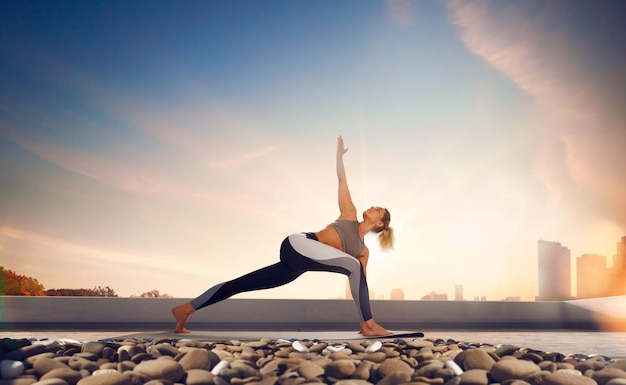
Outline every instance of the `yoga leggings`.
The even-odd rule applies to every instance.
[[[370,307],[368,288],[362,265],[357,259],[346,253],[328,245],[319,242],[313,233],[299,233],[288,236],[282,243],[280,251],[280,262],[255,271],[230,281],[217,284],[190,302],[192,307],[197,310],[228,298],[239,293],[277,287],[291,282],[307,271],[323,271],[339,273],[348,276],[351,293],[360,314],[362,322],[372,318]]]

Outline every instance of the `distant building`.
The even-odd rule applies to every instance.
[[[521,301],[521,297],[519,296],[509,296],[502,299],[502,302],[517,302]]]
[[[559,301],[571,299],[571,253],[569,248],[563,246],[559,243],[540,240],[538,242],[538,295],[535,300],[542,301]]]
[[[577,289],[577,298],[595,298],[609,296],[611,295],[611,276],[610,271],[607,267],[607,260],[606,256],[595,254],[585,254],[576,259]]]
[[[455,301],[462,301],[464,300],[463,295],[463,285],[455,285]]]
[[[377,300],[384,300],[384,296],[385,295],[381,294],[377,296]]]
[[[390,299],[393,300],[404,300],[404,293],[402,289],[400,288],[395,288],[394,290],[393,288],[390,294]]]
[[[610,291],[612,295],[616,296],[621,295],[626,295],[626,236],[623,236],[620,242],[617,243],[617,253],[613,257],[613,265],[609,272],[612,277],[611,282],[612,287]]]
[[[441,293],[432,292],[422,297],[421,300],[428,301],[447,301],[449,296],[445,293],[439,294]]]

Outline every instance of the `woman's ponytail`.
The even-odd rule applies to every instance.
[[[392,228],[388,226],[380,232],[379,233],[378,237],[380,246],[382,250],[389,250],[393,248],[394,239],[393,234],[393,228]]]
[[[379,243],[382,250],[388,250],[393,248],[394,239],[393,232],[393,228],[390,227],[390,215],[389,211],[385,208],[385,213],[382,218],[383,226],[380,227],[374,230],[378,235]]]

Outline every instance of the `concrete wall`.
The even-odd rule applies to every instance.
[[[598,329],[612,331],[626,331],[626,296],[609,297],[578,300],[565,302],[563,318],[567,320],[570,325],[587,324],[593,324]]]
[[[450,301],[372,301],[372,308],[375,319],[386,327],[394,329],[553,329],[626,330],[626,314],[621,314],[626,307],[626,297],[612,297],[607,299],[559,302],[498,302]],[[6,330],[43,329],[65,329],[142,330],[169,329],[173,327],[172,307],[188,300],[183,299],[82,297],[25,297],[5,296],[0,298],[0,329]],[[348,300],[287,300],[265,299],[230,299],[199,311],[191,316],[189,327],[219,330],[233,329],[254,330],[278,330],[353,329],[358,326],[358,317],[354,303]]]

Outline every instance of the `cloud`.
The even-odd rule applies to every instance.
[[[417,0],[387,0],[388,13],[392,20],[398,24],[403,26],[412,25],[417,22]]]
[[[543,141],[539,147],[536,167],[539,178],[545,182],[553,202],[574,204],[582,198],[617,222],[626,223],[626,185],[623,180],[626,170],[626,154],[622,146],[626,143],[625,114],[618,108],[614,108],[616,95],[624,101],[623,72],[617,69],[624,68],[623,58],[612,53],[612,47],[606,46],[600,51],[589,42],[599,41],[622,28],[615,18],[607,18],[609,7],[597,7],[592,3],[577,2],[576,8],[568,2],[496,2],[454,1],[448,3],[450,18],[459,30],[461,39],[470,51],[482,58],[486,63],[501,72],[520,88],[533,97],[541,113],[538,123],[542,131]],[[585,33],[580,35],[578,21],[587,12]]]
[[[230,195],[214,189],[208,189],[202,184],[186,183],[176,180],[177,175],[169,175],[167,170],[153,166],[147,166],[131,161],[117,160],[79,149],[56,146],[50,143],[22,138],[16,138],[15,136],[11,139],[36,156],[60,168],[93,180],[126,193],[147,197],[163,198],[176,202],[188,202],[200,205],[217,205],[226,203],[233,199]],[[81,196],[79,192],[66,189],[57,185],[53,185],[52,190],[68,195]]]
[[[114,265],[119,264],[141,267],[150,266],[163,269],[171,269],[167,256],[161,256],[155,255],[143,256],[133,253],[111,251],[67,241],[57,238],[44,235],[18,228],[8,227],[0,227],[0,236],[26,242],[33,245],[41,246],[51,254],[63,255],[64,254],[78,255],[84,258],[106,261]]]
[[[246,112],[222,104],[208,102],[200,97],[186,106],[159,108],[152,106],[146,106],[124,112],[132,121],[136,128],[160,140],[167,148],[179,151],[209,171],[218,174],[227,174],[253,161],[270,154],[281,147],[264,133],[268,132],[257,123],[245,119]]]
[[[134,171],[127,164],[104,158],[88,152],[80,150],[60,147],[45,143],[21,139],[16,140],[20,146],[37,156],[59,167],[95,180],[103,184],[115,187],[124,191],[138,193],[152,193],[160,191],[167,187],[163,182],[149,176]]]
[[[271,153],[279,147],[277,146],[268,146],[244,152],[236,153],[231,156],[210,160],[209,165],[210,169],[217,173],[223,174],[228,172],[256,159]]]
[[[179,289],[184,291],[195,285],[200,287],[193,290],[200,290],[203,280],[207,278],[206,260],[195,260],[179,255],[174,263],[171,255],[139,250],[125,250],[121,248],[109,247],[104,248],[92,244],[65,239],[11,226],[0,226],[0,241],[6,244],[2,253],[11,268],[18,272],[30,274],[37,273],[37,277],[40,281],[63,287],[82,284],[84,278],[108,281],[106,285],[119,286],[126,296],[146,284],[153,284],[163,276],[174,276],[181,277],[185,287]],[[212,266],[210,273],[218,276],[230,273],[229,269],[223,266]],[[85,269],[68,281],[67,274],[72,268],[76,269],[79,265]],[[178,263],[182,257],[186,263]],[[177,284],[160,282],[166,285]]]

